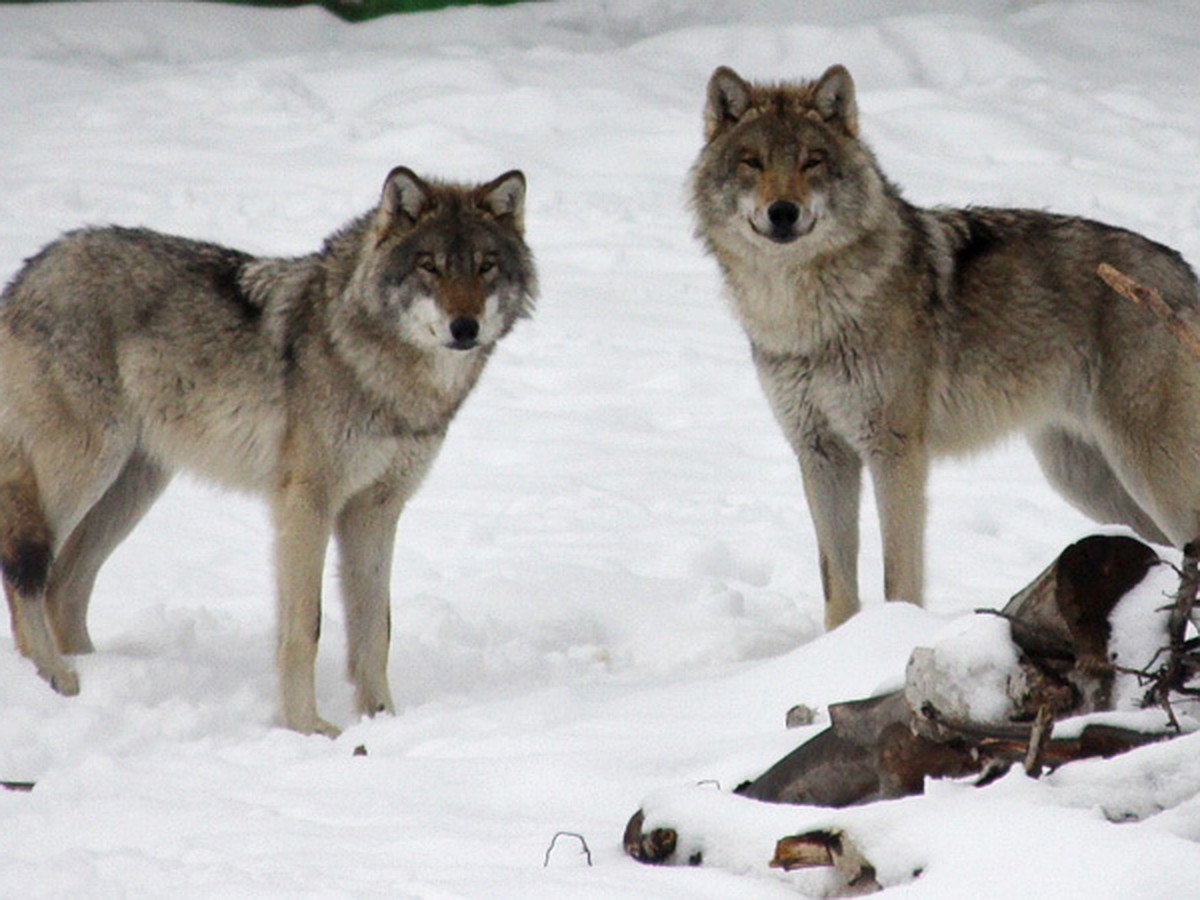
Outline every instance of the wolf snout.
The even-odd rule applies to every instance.
[[[765,236],[778,243],[787,243],[809,232],[815,223],[815,215],[809,210],[790,200],[778,200],[771,203],[766,209],[767,228],[761,230]]]
[[[789,201],[775,201],[768,209],[768,217],[774,229],[792,229],[800,218],[800,210],[797,204]]]
[[[478,319],[468,316],[460,316],[450,322],[449,329],[452,340],[449,346],[454,349],[463,350],[471,349],[477,344],[480,328]]]

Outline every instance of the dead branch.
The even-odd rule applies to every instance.
[[[1038,778],[1042,773],[1045,755],[1054,723],[1054,715],[1052,706],[1046,702],[1039,709],[1030,736],[1026,753],[1024,759],[1024,767],[1026,774],[1033,778]]]
[[[876,879],[876,869],[840,830],[820,830],[783,838],[778,841],[770,866],[788,871],[800,868],[831,866],[839,871],[856,894],[874,893],[883,889]]]
[[[834,865],[833,852],[833,845],[840,845],[840,832],[832,831],[815,831],[780,839],[777,843],[775,854],[770,863],[771,867],[790,871],[795,869],[830,866]]]
[[[1200,540],[1185,545],[1180,572],[1180,585],[1173,602],[1167,623],[1168,639],[1165,662],[1151,676],[1152,685],[1143,698],[1143,706],[1161,706],[1167,714],[1172,727],[1178,732],[1180,727],[1170,702],[1172,692],[1194,695],[1198,692],[1187,685],[1200,669],[1200,653],[1186,638],[1186,629],[1192,618],[1200,585]]]
[[[21,792],[31,792],[37,783],[30,781],[0,781],[0,787],[8,791]]]
[[[667,862],[676,850],[678,837],[677,832],[672,829],[654,829],[649,832],[643,832],[644,812],[639,809],[628,822],[623,839],[624,848],[627,854],[640,862],[654,864]]]
[[[1101,263],[1098,267],[1098,274],[1113,290],[1135,303],[1148,309],[1161,319],[1169,330],[1195,355],[1200,356],[1200,335],[1183,317],[1181,313],[1184,307],[1175,302],[1163,297],[1158,290],[1144,285],[1107,263]]]

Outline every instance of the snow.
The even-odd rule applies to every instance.
[[[1120,600],[1108,618],[1113,628],[1108,650],[1113,660],[1122,670],[1117,673],[1113,686],[1113,705],[1118,709],[1133,709],[1146,690],[1136,675],[1125,670],[1150,671],[1161,661],[1157,656],[1160,649],[1169,644],[1167,625],[1169,601],[1178,588],[1179,579],[1174,567],[1158,565],[1151,568],[1146,577]]]
[[[335,571],[329,571],[317,702],[346,731],[335,742],[278,728],[272,658],[274,624],[267,519],[259,503],[181,478],[100,575],[90,621],[98,652],[80,660],[81,696],[56,697],[0,629],[0,779],[37,781],[32,793],[0,792],[0,896],[778,897],[835,890],[830,872],[786,875],[766,868],[777,837],[832,824],[852,835],[893,895],[909,897],[1188,897],[1200,890],[1200,733],[1110,760],[1076,763],[1036,782],[1014,773],[987,788],[931,782],[926,795],[849,810],[764,806],[728,793],[828,723],[785,731],[784,713],[899,687],[908,655],[970,609],[1000,605],[1092,526],[1049,489],[1019,441],[936,468],[931,487],[927,610],[883,604],[875,514],[864,504],[863,614],[824,636],[816,553],[796,467],[758,390],[745,343],[721,298],[717,270],[692,237],[683,184],[699,146],[705,80],[719,63],[756,78],[811,77],[840,61],[856,76],[864,131],[888,173],[919,203],[1028,205],[1090,215],[1143,232],[1200,261],[1200,20],[1192,3],[824,0],[562,0],[495,8],[467,7],[348,26],[314,7],[278,12],[183,2],[0,6],[0,269],[6,276],[58,232],[87,223],[139,224],[270,254],[300,254],[375,201],[385,173],[397,163],[440,176],[482,181],[519,166],[529,178],[527,223],[544,285],[538,313],[504,342],[401,524],[394,571],[393,717],[356,723],[346,682]],[[691,822],[705,844],[702,868],[639,866],[619,846],[626,820],[644,801],[651,820]]]
[[[906,674],[905,696],[910,708],[920,710],[928,704],[952,721],[985,723],[997,725],[1010,721],[1016,711],[1009,685],[1021,682],[1018,648],[1013,642],[1008,620],[990,616],[970,615],[955,620],[932,639],[929,646],[917,648],[910,659]]]

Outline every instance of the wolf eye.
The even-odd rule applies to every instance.
[[[757,171],[762,171],[765,167],[763,161],[759,156],[751,154],[744,154],[739,161],[740,165],[749,169]]]
[[[489,255],[483,258],[479,265],[478,273],[482,275],[493,271],[496,267],[497,262],[494,256]]]
[[[432,256],[428,254],[424,254],[419,256],[416,262],[417,267],[423,271],[433,274],[437,274],[438,270],[437,266]]]
[[[812,151],[801,164],[802,171],[809,171],[822,165],[826,160],[826,153],[823,151]]]

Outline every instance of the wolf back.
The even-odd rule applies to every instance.
[[[1148,539],[1179,546],[1200,534],[1200,407],[1191,401],[1200,385],[1200,366],[1153,316],[1113,294],[1095,272],[1104,261],[1196,310],[1200,308],[1195,275],[1177,253],[1132,232],[1088,220],[1033,210],[920,208],[905,201],[860,137],[853,80],[844,68],[836,65],[812,83],[753,84],[724,67],[709,79],[705,144],[692,171],[692,201],[699,237],[719,262],[735,315],[748,335],[761,384],[799,461],[817,537],[827,622],[835,626],[858,610],[857,553],[861,471],[870,471],[879,511],[887,598],[921,602],[926,481],[931,457],[971,452],[1012,431],[1025,432],[1049,481],[1071,502],[1096,520],[1126,524]]]
[[[87,609],[96,572],[180,468],[229,486],[267,496],[273,513],[279,617],[278,666],[285,724],[301,732],[337,732],[315,712],[313,665],[319,631],[321,570],[330,536],[336,538],[346,610],[350,677],[361,714],[393,709],[386,674],[389,621],[388,583],[396,519],[436,455],[448,427],[500,339],[532,308],[537,276],[523,234],[524,175],[514,170],[480,186],[427,181],[401,166],[389,173],[378,205],[327,239],[319,252],[294,259],[263,258],[212,244],[139,229],[108,227],[71,232],[28,261],[0,297],[0,563],[17,645],[61,694],[77,693],[78,677],[62,655],[89,652]]]

